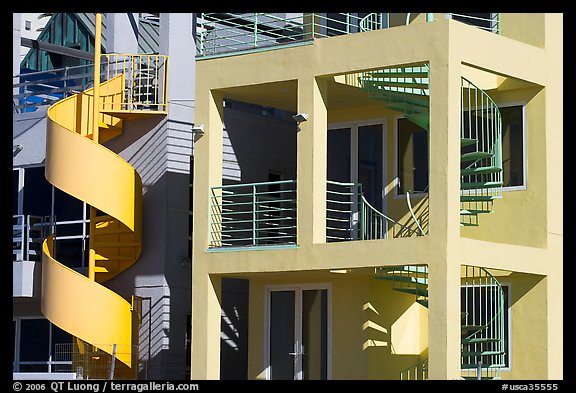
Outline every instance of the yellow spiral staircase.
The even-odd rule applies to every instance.
[[[140,176],[132,166],[119,156],[102,145],[122,133],[124,121],[150,116],[166,115],[166,91],[167,57],[159,55],[109,55],[103,65],[107,70],[99,87],[98,138],[93,135],[94,91],[90,89],[57,102],[48,109],[45,177],[51,184],[91,206],[89,247],[92,263],[87,277],[57,261],[54,235],[50,235],[43,243],[41,310],[47,319],[74,337],[75,357],[72,361],[73,371],[82,373],[88,378],[107,378],[111,375],[121,379],[135,378],[137,369],[137,328],[139,316],[134,295],[129,302],[102,284],[126,270],[138,260],[142,246],[142,186]]]

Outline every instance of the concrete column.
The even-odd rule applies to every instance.
[[[220,378],[220,339],[221,305],[220,301],[221,291],[221,279],[218,277],[211,277],[202,266],[193,268],[192,305],[191,364],[191,380],[216,380]]]
[[[134,54],[138,53],[138,13],[111,13],[107,15],[107,53]]]
[[[548,378],[562,380],[563,376],[563,277],[563,181],[563,71],[563,13],[548,13],[544,15],[545,27],[545,47],[547,55],[547,83],[545,89],[546,153],[547,209],[547,247],[551,257],[548,261],[555,261],[548,264],[549,271],[547,277],[548,337]]]
[[[449,44],[446,56],[441,60],[430,62],[430,125],[429,136],[430,158],[430,185],[429,189],[430,223],[430,241],[433,246],[429,261],[429,379],[460,379],[460,276],[459,246],[460,232],[459,221],[460,159],[460,61],[451,56]]]
[[[198,121],[204,124],[205,134],[201,136],[195,135],[194,196],[192,275],[192,322],[191,379],[218,379],[220,366],[220,278],[210,278],[208,271],[208,267],[205,257],[209,242],[209,192],[209,187],[221,185],[222,175],[223,113],[223,102],[222,95],[213,93],[199,86],[197,95],[199,103]]]
[[[297,138],[297,218],[298,226],[297,230],[298,244],[302,246],[325,242],[326,224],[326,187],[327,155],[327,110],[326,106],[327,92],[327,80],[317,79],[312,75],[298,80],[298,113],[308,113],[308,120],[299,124]]]

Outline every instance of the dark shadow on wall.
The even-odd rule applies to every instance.
[[[221,347],[220,378],[223,380],[246,380],[248,375],[248,335],[249,291],[249,280],[241,279],[222,278],[221,297],[222,310],[221,313]]]

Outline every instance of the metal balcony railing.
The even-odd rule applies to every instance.
[[[50,229],[50,221],[49,217],[45,217],[32,215],[13,215],[13,262],[32,261],[41,261],[41,248],[43,239],[48,233]]]
[[[298,45],[308,43],[315,39],[375,30],[384,29],[391,27],[391,13],[385,13],[235,13],[200,13],[197,22],[198,46],[198,58],[206,58],[279,47]],[[498,34],[500,30],[500,19],[498,13],[474,14],[461,14],[445,13],[443,18],[451,18]],[[411,14],[403,13],[400,18],[395,13],[394,24],[410,24]],[[434,14],[427,13],[425,19],[428,23],[434,20]]]
[[[287,180],[283,181],[241,184],[213,187],[211,189],[210,206],[210,248],[224,247],[259,246],[267,246],[296,244],[296,180]]]
[[[101,58],[100,77],[102,83],[124,73],[124,96],[122,102],[109,103],[106,98],[104,90],[100,98],[103,110],[127,110],[140,109],[166,111],[168,102],[167,89],[168,56],[155,54],[103,54]],[[40,106],[51,105],[58,101],[71,95],[83,92],[93,86],[94,72],[94,64],[88,64],[74,67],[67,67],[45,71],[27,71],[15,76],[20,81],[13,84],[13,89],[18,92],[13,95],[13,113],[34,112]]]
[[[67,67],[44,71],[22,70],[21,74],[14,76],[14,78],[18,78],[19,82],[13,84],[13,89],[18,92],[13,95],[13,113],[33,112],[40,106],[50,105],[62,99],[85,90],[89,88],[93,83],[93,64],[88,64],[79,66]]]

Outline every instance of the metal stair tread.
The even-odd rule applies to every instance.
[[[486,181],[484,182],[465,182],[461,183],[461,189],[467,189],[465,190],[472,189],[493,188],[503,187],[503,182],[499,181]]]
[[[462,176],[473,175],[484,174],[501,172],[502,170],[503,169],[495,166],[483,166],[485,167],[464,168],[461,169],[461,174]]]
[[[120,260],[127,261],[131,261],[135,259],[135,257],[133,256],[105,256],[98,254],[95,255],[95,260],[100,261],[122,261]]]
[[[484,325],[461,325],[461,331],[464,335],[465,332],[466,334],[471,333],[477,332],[486,328],[486,326]]]
[[[462,338],[461,342],[464,344],[470,344],[487,343],[491,343],[500,341],[499,339],[495,338]]]
[[[482,159],[490,158],[494,156],[494,153],[477,151],[466,153],[465,153],[461,155],[461,162],[472,161]]]
[[[504,351],[461,351],[462,357],[471,357],[484,356],[499,355],[504,354]]]
[[[418,71],[409,71],[405,69],[384,69],[380,70],[373,71],[366,74],[369,75],[379,77],[398,77],[403,78],[401,77],[408,78],[429,78],[429,72],[420,70]]]
[[[461,213],[459,214],[464,215],[472,215],[483,214],[492,213],[492,210],[480,209],[471,209],[467,208],[469,209],[461,209]],[[462,211],[464,211],[468,213],[463,213]]]
[[[408,265],[401,265],[403,266],[399,266],[381,267],[377,268],[377,272],[396,272],[394,271],[403,272],[424,273],[428,274],[428,267],[426,266]]]
[[[461,195],[460,197],[460,201],[463,202],[472,202],[491,201],[495,199],[498,199],[498,197],[493,195]]]
[[[474,144],[478,142],[478,139],[470,138],[460,138],[461,140],[461,147],[469,146],[470,145]]]
[[[428,296],[428,290],[420,288],[402,287],[393,288],[393,290],[399,291],[420,296]]]
[[[505,367],[505,364],[495,363],[491,363],[493,364],[483,364],[481,368],[483,369],[496,368],[501,368]],[[462,363],[460,366],[461,369],[477,369],[478,365],[477,364],[467,363]]]
[[[377,79],[372,78],[368,79],[363,79],[362,83],[366,84],[370,84],[372,86],[379,86],[384,87],[388,86],[393,87],[402,87],[415,89],[424,90],[428,89],[429,84],[421,81],[401,81],[383,80],[386,79],[412,79],[414,78],[391,77],[381,77]],[[417,79],[423,79],[422,77]]]
[[[414,283],[412,284],[422,285],[426,285],[428,284],[428,280],[429,279],[420,277],[402,276],[398,276],[391,274],[387,274],[389,275],[382,275],[378,276],[377,274],[376,279],[393,281],[397,282]]]

